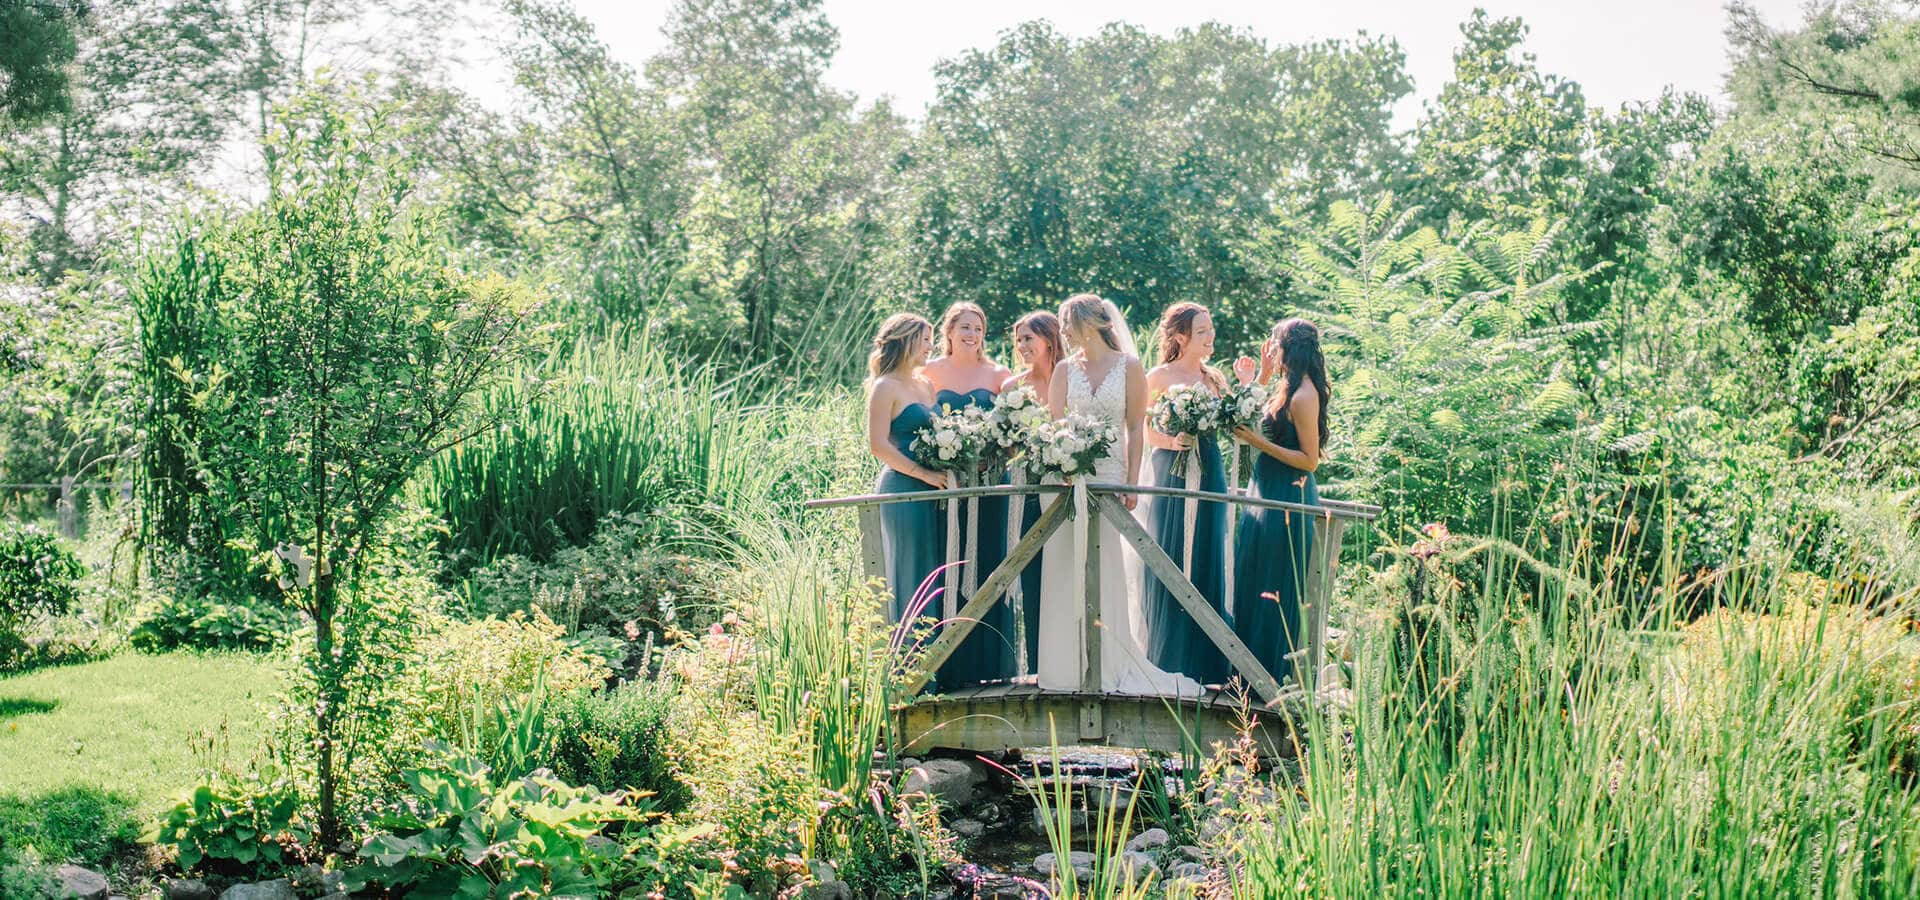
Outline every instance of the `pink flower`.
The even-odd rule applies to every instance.
[[[629,641],[637,641],[640,637],[640,631],[635,620],[629,620],[624,625],[624,631]]]
[[[720,623],[716,622],[709,626],[709,634],[714,635],[723,635],[725,632],[724,626]]]
[[[1436,522],[1427,524],[1421,528],[1422,533],[1438,542],[1444,542],[1450,539],[1451,535],[1449,530],[1445,524]]]

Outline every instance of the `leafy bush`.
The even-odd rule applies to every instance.
[[[608,692],[585,692],[556,700],[549,711],[548,726],[555,736],[551,767],[559,777],[573,784],[590,784],[605,788],[650,792],[655,807],[668,813],[682,810],[691,799],[689,789],[674,772],[671,756],[670,714],[673,697],[668,688],[656,682],[631,682]]]
[[[37,617],[61,615],[69,609],[78,597],[78,583],[86,572],[78,559],[51,535],[35,527],[0,524],[0,642],[9,637],[16,638],[24,624]],[[0,643],[0,654],[5,654],[5,643]]]
[[[558,698],[602,687],[609,674],[607,668],[564,642],[564,630],[536,609],[531,617],[518,611],[502,619],[489,618],[466,623],[439,617],[416,643],[415,655],[402,676],[411,707],[428,734],[444,740],[460,740],[463,736],[481,734],[503,701],[542,690]]]
[[[129,642],[137,649],[147,652],[158,652],[180,648],[211,649],[268,650],[283,643],[294,630],[294,618],[270,605],[257,608],[237,603],[223,603],[201,598],[189,599],[176,597],[168,600],[133,628]]]
[[[359,863],[350,870],[346,887],[356,892],[374,884],[394,893],[444,897],[595,896],[602,883],[593,866],[601,857],[587,845],[587,839],[614,825],[639,822],[644,815],[625,794],[598,794],[540,774],[500,783],[479,759],[435,745],[433,762],[402,776],[409,791],[396,806],[367,823],[373,831],[357,853]]]
[[[272,781],[264,785],[221,784],[202,785],[163,814],[147,837],[150,842],[177,849],[180,868],[190,871],[202,870],[237,878],[269,875],[300,861],[312,833],[302,813],[301,797],[289,781]]]
[[[698,560],[663,547],[672,536],[662,519],[624,513],[607,516],[585,546],[561,548],[544,564],[524,556],[506,556],[475,571],[466,583],[469,610],[480,615],[500,615],[537,606],[573,631],[601,635],[661,635],[675,627],[692,630],[707,624],[704,615],[686,615],[689,607],[712,607]]]

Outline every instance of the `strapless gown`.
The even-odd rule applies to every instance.
[[[1144,570],[1141,582],[1146,648],[1153,663],[1168,671],[1182,673],[1206,684],[1224,684],[1229,674],[1228,661],[1161,580],[1150,570]],[[1216,612],[1231,622],[1225,603],[1224,541],[1227,510],[1222,502],[1196,502],[1192,563],[1186,570],[1187,577]],[[1187,485],[1190,464],[1179,451],[1155,448],[1151,456],[1155,486],[1224,493],[1227,487],[1224,461],[1218,440],[1209,435],[1188,452],[1199,462],[1199,485]],[[1172,497],[1152,497],[1146,516],[1146,528],[1177,565],[1185,556],[1187,499]]]
[[[1309,558],[1316,531],[1309,515],[1287,510],[1248,508],[1243,513],[1237,530],[1235,595],[1233,624],[1237,634],[1267,671],[1281,682],[1296,674],[1287,655],[1305,643],[1301,615]],[[1261,498],[1317,506],[1320,500],[1314,475],[1260,452],[1256,457],[1253,475],[1253,495]],[[1298,450],[1300,445],[1297,432],[1284,409],[1264,416],[1261,429],[1267,438],[1282,447]]]
[[[941,611],[938,597],[934,595],[939,582],[930,583],[916,605],[916,594],[943,562],[945,543],[945,520],[937,501],[889,503],[879,508],[888,583],[892,596],[890,619],[897,625],[924,616],[939,617]],[[908,453],[918,430],[933,419],[932,409],[925,404],[913,403],[901,410],[889,425],[889,438],[904,453]],[[875,485],[875,493],[914,493],[935,490],[931,485],[889,468],[882,468]]]
[[[1011,608],[1004,592],[1001,599],[988,609],[940,671],[937,679],[943,691],[990,681],[1008,679],[1015,674],[1017,634]],[[974,583],[977,587],[1005,558],[1008,545],[1007,525],[1009,504],[1006,497],[987,497],[979,500],[975,555],[971,562]],[[944,410],[977,406],[990,409],[995,401],[995,392],[983,388],[963,393],[944,389],[936,393],[936,404]],[[967,503],[960,500],[957,520],[960,530],[959,548],[962,558],[966,559],[968,531],[977,525],[970,516]],[[956,609],[971,598],[963,595],[956,604]],[[1007,481],[1002,473],[996,483]],[[958,582],[964,587],[964,576]]]

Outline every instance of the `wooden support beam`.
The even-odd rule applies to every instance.
[[[1081,681],[1081,693],[1096,696],[1101,694],[1101,576],[1101,539],[1100,517],[1090,509],[1085,522],[1076,522],[1075,527],[1085,528],[1086,538],[1086,555],[1083,573],[1083,671]],[[1104,741],[1105,733],[1101,704],[1097,700],[1082,703],[1079,718],[1079,737],[1084,742]]]
[[[1312,520],[1316,540],[1311,552],[1309,569],[1303,587],[1306,604],[1303,615],[1307,641],[1306,664],[1298,679],[1308,692],[1318,691],[1320,675],[1327,659],[1326,646],[1328,623],[1328,608],[1332,597],[1333,577],[1337,566],[1346,520],[1332,516],[1319,516]]]
[[[908,679],[905,688],[907,696],[917,694],[959,646],[962,641],[987,610],[1039,552],[1046,542],[1068,517],[1071,508],[1064,497],[1058,497],[1046,508],[1034,525],[986,580],[958,613],[955,621],[943,626],[940,636],[930,645],[919,661],[919,670]]]
[[[1114,496],[1101,494],[1097,499],[1103,516],[1108,519],[1194,620],[1246,680],[1262,701],[1271,704],[1280,697],[1281,685],[1264,667],[1187,578],[1185,574]]]
[[[885,580],[887,573],[883,528],[879,506],[861,506],[859,510],[859,521],[862,574],[869,581],[876,579]]]

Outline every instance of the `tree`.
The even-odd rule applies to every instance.
[[[70,111],[67,66],[74,59],[77,49],[74,31],[89,10],[83,0],[0,0],[0,63],[0,119],[33,122],[44,116]]]
[[[1920,166],[1920,81],[1920,17],[1896,11],[1897,4],[1875,0],[1809,3],[1806,19],[1798,30],[1779,30],[1767,26],[1756,9],[1744,2],[1731,3],[1728,33],[1735,65],[1729,79],[1730,92],[1741,111],[1783,115],[1806,114],[1833,127],[1845,122],[1853,144],[1878,161],[1915,172]]]
[[[132,218],[218,148],[235,83],[225,61],[233,46],[218,0],[129,0],[98,6],[76,32],[77,48],[65,108],[32,122],[0,121],[0,189],[29,222],[34,265],[42,281],[50,284],[69,268],[85,268],[90,258],[89,238],[109,229],[115,220]],[[127,189],[134,183],[163,189],[135,199]]]
[[[265,205],[231,223],[185,236],[174,253],[155,260],[137,296],[151,357],[150,385],[156,393],[149,454],[154,513],[165,516],[181,504],[166,494],[185,492],[237,522],[231,541],[254,542],[255,560],[279,575],[285,598],[313,621],[314,721],[322,843],[331,847],[340,837],[335,745],[348,700],[349,670],[367,633],[340,618],[342,589],[351,590],[407,480],[426,460],[495,423],[507,410],[478,411],[473,398],[535,350],[538,332],[527,325],[536,305],[528,293],[498,276],[469,274],[454,267],[426,212],[408,206],[409,176],[384,131],[390,110],[366,109],[349,93],[344,100],[304,94],[282,108],[273,138],[278,161]],[[166,463],[169,453],[183,459],[194,483],[180,484]]]
[[[913,163],[914,204],[908,237],[920,296],[927,301],[971,300],[982,304],[998,322],[1081,290],[1096,290],[1132,310],[1151,310],[1178,299],[1208,303],[1229,341],[1270,325],[1272,283],[1253,280],[1232,249],[1277,219],[1306,212],[1373,181],[1395,151],[1387,129],[1390,105],[1410,89],[1397,46],[1376,38],[1277,48],[1236,30],[1210,24],[1166,38],[1117,24],[1082,42],[1068,39],[1043,22],[1029,22],[1004,34],[999,45],[940,63],[940,89]]]

